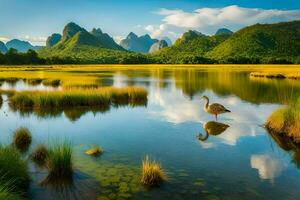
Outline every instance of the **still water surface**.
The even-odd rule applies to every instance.
[[[46,173],[32,165],[30,169],[32,178],[31,192],[33,199],[91,199],[96,198],[100,200],[117,199],[237,199],[295,200],[300,197],[300,169],[300,159],[296,159],[300,151],[282,147],[286,143],[279,138],[273,138],[262,126],[269,115],[283,103],[300,94],[300,82],[288,80],[251,79],[248,72],[223,71],[192,69],[159,69],[153,70],[139,69],[135,70],[114,70],[96,71],[92,75],[101,79],[103,85],[119,87],[129,86],[138,86],[145,87],[148,91],[148,99],[147,106],[126,107],[114,107],[101,112],[85,110],[81,113],[79,109],[68,111],[43,114],[31,113],[22,113],[11,110],[6,102],[2,104],[0,115],[0,139],[5,143],[10,143],[13,130],[23,125],[30,129],[33,135],[33,147],[40,143],[48,143],[54,140],[67,139],[71,141],[75,151],[74,160],[76,174],[74,187],[67,191],[59,191],[41,187],[39,183]],[[139,178],[141,161],[147,155],[159,161],[167,172],[169,180],[159,188],[147,189],[140,185]],[[208,96],[212,102],[219,102],[233,112],[219,116],[218,123],[229,126],[223,130],[217,130],[202,141],[198,139],[199,133],[205,137],[205,124],[215,125],[214,118],[203,111],[204,101],[200,98],[204,95]],[[104,148],[104,153],[101,157],[93,158],[84,155],[84,151],[94,145],[99,145]],[[29,86],[20,81],[12,87],[4,83],[3,88],[15,88],[19,90],[38,89],[46,89],[42,86]]]

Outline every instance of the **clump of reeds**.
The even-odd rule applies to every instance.
[[[162,168],[161,165],[154,160],[150,160],[148,156],[146,156],[142,163],[142,170],[141,183],[147,186],[159,186],[162,182],[167,180],[167,177],[165,172]]]
[[[146,104],[147,100],[147,91],[142,88],[131,87],[123,88],[118,88],[106,87],[108,88],[90,89],[72,89],[60,91],[28,91],[18,92],[9,99],[10,106],[14,108],[35,107],[33,108],[43,109],[51,107],[58,107],[63,108],[67,107],[84,106],[103,106],[112,104],[117,105],[127,104],[134,105]]]
[[[26,191],[29,185],[29,178],[28,169],[26,164],[21,158],[21,156],[19,152],[15,148],[11,146],[7,147],[3,146],[0,146],[0,183],[7,183],[11,182],[12,179],[13,181],[13,186],[16,191]]]
[[[294,139],[295,142],[300,142],[300,98],[295,102],[291,103],[291,104],[284,108],[281,108],[277,110],[267,119],[266,126],[269,130],[276,133],[283,134]]]
[[[0,199],[3,200],[22,200],[24,199],[20,193],[21,192],[15,191],[13,190],[15,189],[13,185],[14,183],[13,181],[9,181],[7,182],[0,182]]]
[[[40,166],[44,166],[46,163],[46,161],[48,157],[48,150],[46,146],[41,144],[42,145],[38,145],[33,151],[31,155],[31,159],[38,165]]]
[[[47,183],[52,183],[59,182],[58,180],[68,179],[66,180],[72,179],[73,173],[72,155],[72,151],[71,144],[68,142],[64,142],[62,143],[53,145],[49,148],[48,153],[49,151],[48,157],[46,163],[47,168],[49,173],[45,181]]]
[[[30,85],[38,85],[42,83],[43,79],[41,78],[33,78],[31,79],[26,79],[26,83],[28,83]]]
[[[13,85],[17,83],[20,79],[18,78],[13,77],[9,77],[7,78],[3,78],[5,82],[6,82]]]
[[[32,136],[30,132],[27,128],[23,127],[20,128],[14,131],[13,143],[16,148],[23,152],[27,150],[29,147],[32,141]]]
[[[46,79],[42,81],[42,84],[46,86],[58,87],[60,85],[61,81],[58,79]]]

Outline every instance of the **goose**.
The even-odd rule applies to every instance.
[[[210,104],[209,106],[209,98],[206,96],[201,97],[204,99],[205,99],[206,103],[205,102],[204,108],[205,112],[209,113],[210,114],[215,115],[215,116],[217,122],[217,117],[219,114],[228,113],[226,112],[231,112],[230,110],[226,109],[223,105],[216,103]]]

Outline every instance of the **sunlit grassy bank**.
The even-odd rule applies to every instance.
[[[300,81],[300,72],[296,73],[298,72],[290,73],[284,73],[268,72],[251,72],[250,75],[251,77],[255,77],[272,78],[283,79],[287,78],[290,79],[299,79]]]
[[[284,134],[292,138],[297,142],[300,142],[300,98],[295,102],[291,103],[288,107],[278,109],[269,117],[267,121],[266,126],[271,132],[279,133],[280,134]]]
[[[114,88],[108,87],[110,88],[88,89],[72,89],[60,91],[28,91],[18,92],[9,99],[9,102],[12,107],[19,108],[32,108],[30,107],[41,109],[52,107],[63,107],[86,106],[91,106],[116,105],[138,104],[139,102],[144,103],[147,98],[147,91],[142,88],[131,87],[123,88]]]

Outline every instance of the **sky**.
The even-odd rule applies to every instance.
[[[187,30],[196,30],[209,35],[214,34],[217,29],[224,27],[236,31],[245,26],[257,23],[272,23],[284,21],[300,20],[300,0],[126,0],[41,0],[0,0],[0,40],[5,42],[11,39],[16,38],[28,41],[36,45],[44,45],[47,37],[53,33],[61,33],[65,24],[72,21],[90,31],[93,27],[100,28],[105,32],[111,35],[117,41],[127,36],[130,31],[134,32],[139,35],[148,33],[153,37],[158,39],[166,36],[173,40],[179,37]]]

